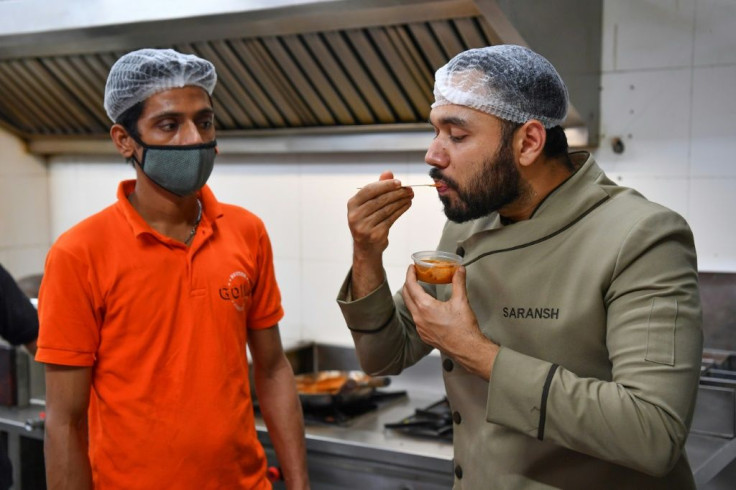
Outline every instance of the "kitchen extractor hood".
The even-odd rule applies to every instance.
[[[431,134],[427,121],[431,103],[434,71],[462,50],[501,43],[525,44],[551,59],[569,86],[572,107],[565,125],[572,147],[595,146],[598,140],[601,16],[601,1],[575,0],[303,0],[179,2],[128,1],[123,4],[97,0],[51,3],[32,0],[0,0],[0,59],[0,125],[27,141],[31,152],[42,154],[110,152],[109,123],[102,107],[104,84],[109,67],[124,52],[143,47],[170,47],[207,58],[217,66],[218,84],[213,96],[217,111],[218,140],[223,149],[240,152],[424,150]]]

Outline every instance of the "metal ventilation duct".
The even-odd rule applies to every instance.
[[[114,25],[88,25],[36,33],[0,33],[0,124],[29,142],[32,151],[46,154],[103,147],[91,143],[107,140],[109,122],[102,107],[104,85],[109,68],[122,53],[141,47],[172,47],[180,51],[197,54],[215,63],[219,79],[213,97],[217,110],[218,139],[309,134],[426,131],[435,70],[462,50],[504,42],[526,43],[495,1],[298,1],[276,8],[243,10],[243,5],[263,2],[241,2],[241,11]],[[588,108],[584,118],[574,105],[566,126],[579,132],[579,144],[593,144],[597,130],[597,108]],[[576,93],[571,89],[572,104],[576,104]],[[587,8],[595,17],[596,9]],[[597,94],[597,84],[590,88]]]

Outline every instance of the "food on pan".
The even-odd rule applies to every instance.
[[[295,375],[297,391],[304,394],[337,394],[340,390],[349,380],[353,380],[358,383],[367,382],[369,379],[368,375],[358,373],[342,371],[324,371],[320,372]]]

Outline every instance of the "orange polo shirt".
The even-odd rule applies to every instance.
[[[246,351],[247,331],[275,326],[283,314],[274,274],[271,245],[263,223],[254,214],[235,206],[218,203],[207,186],[200,191],[204,214],[190,248],[155,231],[140,217],[127,200],[136,181],[121,182],[116,203],[75,226],[58,238],[48,254],[39,300],[40,329],[36,359],[44,363],[93,367],[89,417],[89,452],[96,489],[215,489],[232,488],[265,489],[271,487],[265,476],[266,458],[256,434],[251,401]]]

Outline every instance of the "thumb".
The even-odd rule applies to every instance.
[[[383,171],[379,177],[379,181],[388,180],[393,179],[394,177],[393,173],[390,171]]]
[[[452,298],[466,299],[466,270],[464,266],[459,266],[453,276],[452,281]]]

